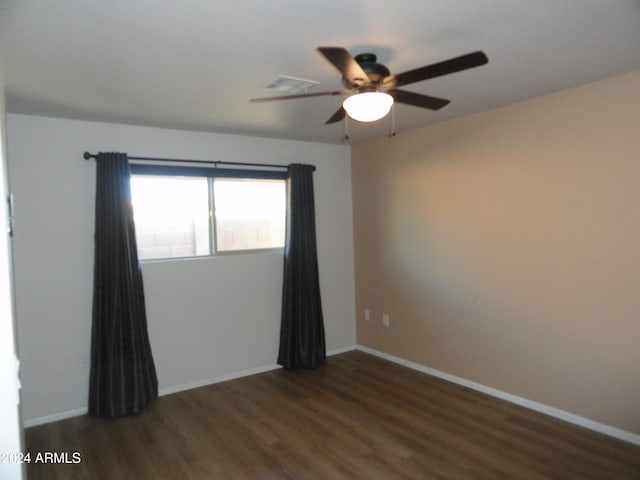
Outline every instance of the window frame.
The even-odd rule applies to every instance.
[[[214,164],[210,167],[194,166],[166,165],[131,163],[130,168],[131,176],[138,175],[179,177],[204,177],[208,178],[209,200],[210,218],[209,235],[209,253],[205,255],[196,255],[169,257],[163,257],[140,259],[141,262],[153,262],[202,259],[218,256],[258,253],[264,253],[282,251],[285,246],[267,248],[227,250],[219,251],[217,245],[217,227],[214,209],[214,178],[221,178],[245,180],[285,180],[285,188],[288,188],[286,182],[289,177],[287,167],[283,165],[283,171],[251,168],[221,168]]]

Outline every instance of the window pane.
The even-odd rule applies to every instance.
[[[132,197],[139,257],[143,259],[151,259],[208,255],[210,251],[209,204],[208,179],[200,177],[184,177],[162,176],[132,175],[131,180]]]
[[[284,247],[286,200],[286,185],[284,180],[227,179],[217,178],[214,182],[214,195],[217,251],[247,250]]]

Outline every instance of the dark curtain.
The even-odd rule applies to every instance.
[[[287,215],[284,266],[282,309],[280,340],[278,363],[286,368],[317,368],[326,357],[325,339],[319,282],[316,241],[313,178],[314,167],[310,165],[292,164],[289,168],[287,196]]]
[[[99,153],[97,160],[95,222],[95,243],[91,362],[89,396],[89,414],[97,416],[114,417],[138,413],[158,395],[158,383],[148,336],[142,276],[138,259],[131,198],[129,165],[127,155],[118,153]]]

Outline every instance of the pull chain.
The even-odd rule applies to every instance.
[[[395,103],[391,108],[391,126],[389,134],[389,138],[393,138],[396,134],[395,115]]]
[[[348,125],[349,118],[348,115],[345,115],[344,126],[344,136],[343,140],[347,142],[349,142],[350,139]]]

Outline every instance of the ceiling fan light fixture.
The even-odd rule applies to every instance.
[[[343,108],[352,119],[362,122],[372,122],[380,119],[388,114],[394,102],[393,97],[387,93],[383,92],[365,92],[353,95],[344,100],[343,104]]]

